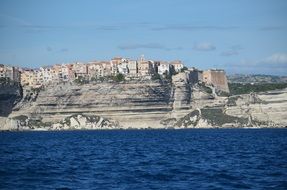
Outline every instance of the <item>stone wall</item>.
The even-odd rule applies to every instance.
[[[226,75],[224,70],[208,70],[203,72],[203,82],[204,82],[209,85],[213,85],[216,89],[221,91],[228,92],[229,94],[229,89]]]

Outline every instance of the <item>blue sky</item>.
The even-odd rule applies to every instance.
[[[171,60],[180,59],[189,67],[194,66],[201,69],[216,68],[224,68],[229,74],[238,73],[251,73],[264,74],[287,75],[287,0],[281,0],[150,0],[34,0],[0,0],[0,63],[25,67],[34,67],[78,61],[107,60],[115,56],[120,56],[135,59],[144,54],[146,59],[163,60]]]

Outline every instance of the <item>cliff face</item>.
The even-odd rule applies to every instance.
[[[190,108],[190,104],[192,100],[192,85],[188,79],[188,78],[185,73],[180,73],[178,74],[173,76],[172,81],[173,81],[174,91],[174,96],[173,109],[177,109],[175,110],[182,109],[188,109]]]
[[[75,114],[82,114],[100,116],[114,121],[118,121],[120,125],[126,128],[131,127],[159,127],[161,119],[169,112],[173,109],[173,87],[168,83],[148,80],[150,81],[137,81],[122,83],[105,83],[78,85],[69,84],[54,86],[49,86],[31,97],[30,96],[29,92],[17,106],[14,111],[9,117],[13,117],[21,115],[25,115],[31,118],[41,116],[43,122],[59,122],[65,118]]]
[[[0,125],[2,130],[55,130],[78,129],[106,129],[129,128],[192,128],[233,127],[283,127],[287,125],[287,89],[283,90],[257,94],[253,94],[227,97],[220,97],[215,95],[205,86],[201,84],[192,84],[183,72],[173,77],[173,83],[148,80],[143,80],[120,83],[101,83],[78,85],[69,83],[47,87],[39,91],[24,89],[22,99],[14,108],[8,119],[4,119],[0,117]],[[19,91],[10,89],[12,91],[7,90],[5,94],[18,94]],[[16,100],[12,99],[13,105]],[[5,104],[0,103],[4,107]]]
[[[12,111],[13,107],[17,104],[17,102],[21,100],[22,96],[22,90],[19,84],[0,84],[0,117],[5,117],[9,115]]]
[[[235,96],[233,96],[226,98],[217,97],[216,99],[212,100],[202,100],[194,99],[193,106],[199,108],[178,119],[174,126],[180,128],[225,128],[223,127],[232,128],[236,127],[240,128],[245,127],[251,128],[262,127],[287,127],[287,89],[283,89],[285,90],[280,90],[267,92],[256,94],[255,93]]]
[[[274,126],[287,126],[287,89],[282,89],[284,90],[279,90],[262,93],[245,95],[238,96],[234,96],[229,98],[229,102],[227,102],[226,109],[226,114],[243,118],[249,118],[249,125]]]

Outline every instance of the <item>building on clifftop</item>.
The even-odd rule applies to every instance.
[[[203,71],[193,67],[191,68],[189,68],[188,71],[190,72],[189,77],[190,75],[189,79],[190,77],[190,82],[193,84],[200,82],[203,82]]]
[[[211,70],[203,71],[203,82],[209,85],[210,85],[214,86],[216,90],[224,91],[225,92],[229,93],[229,89],[226,75],[224,70],[216,69],[209,69]]]
[[[11,81],[20,82],[20,73],[18,68],[10,66],[5,66],[7,65],[0,64],[0,78],[9,78]]]
[[[183,67],[184,67],[183,63],[179,60],[174,60],[176,61],[171,61],[170,64],[175,68],[173,69],[177,72],[180,72]]]

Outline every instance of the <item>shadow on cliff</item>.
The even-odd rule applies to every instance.
[[[0,116],[5,117],[7,117],[12,111],[14,106],[22,99],[23,95],[23,90],[20,84],[16,83],[7,83],[3,84],[0,84]]]

